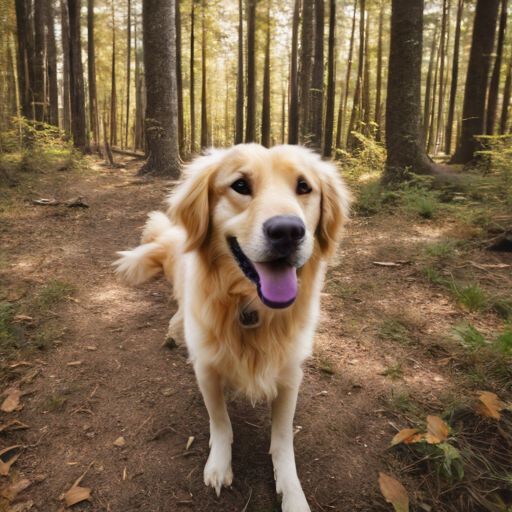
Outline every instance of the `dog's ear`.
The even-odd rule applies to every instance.
[[[339,172],[334,164],[317,159],[315,166],[321,181],[321,206],[320,219],[315,233],[322,256],[327,259],[333,255],[340,237],[343,224],[348,220],[350,211],[350,205],[352,201],[351,195],[340,176]]]
[[[222,150],[216,150],[208,154],[195,159],[184,172],[184,182],[178,186],[168,199],[169,208],[167,213],[173,223],[181,225],[188,233],[185,252],[197,249],[203,245],[209,233],[210,215],[210,191],[212,179],[220,164],[223,152]]]

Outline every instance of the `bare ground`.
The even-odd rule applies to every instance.
[[[208,417],[183,345],[172,351],[162,346],[168,323],[177,306],[170,300],[170,286],[162,279],[132,289],[115,278],[111,265],[117,251],[137,246],[147,212],[160,208],[167,188],[165,182],[135,178],[137,163],[126,158],[126,169],[108,169],[93,160],[91,173],[50,173],[30,189],[17,209],[3,214],[4,225],[0,231],[2,255],[0,299],[11,302],[18,312],[35,318],[24,325],[23,336],[30,340],[51,327],[51,347],[47,350],[22,351],[2,362],[3,389],[37,371],[31,382],[21,387],[31,392],[21,398],[22,410],[9,413],[0,412],[0,426],[15,418],[30,428],[0,433],[0,448],[18,444],[26,446],[7,476],[0,476],[0,490],[24,478],[46,477],[21,493],[10,503],[0,497],[0,511],[31,499],[35,511],[56,511],[64,508],[62,496],[92,463],[80,485],[92,488],[91,501],[75,505],[74,510],[123,511],[279,511],[269,451],[270,438],[269,406],[231,400],[228,406],[234,429],[233,463],[234,483],[219,496],[204,486],[202,472],[208,456]],[[452,362],[460,349],[448,340],[453,326],[467,320],[487,332],[498,328],[499,320],[492,314],[472,313],[460,308],[447,291],[429,284],[418,269],[417,258],[427,244],[449,237],[461,238],[468,234],[452,221],[426,221],[397,216],[355,218],[349,226],[339,254],[330,267],[322,301],[322,316],[316,337],[315,357],[307,362],[295,420],[295,442],[298,473],[313,511],[370,512],[393,509],[383,500],[378,487],[378,470],[390,473],[388,448],[393,434],[427,413],[439,414],[454,400],[467,398],[474,392]],[[34,306],[38,291],[55,279],[74,285],[74,290],[47,308]],[[85,195],[89,209],[29,205],[29,200],[45,197],[63,200]],[[486,264],[512,263],[511,256],[475,249],[471,261]],[[10,367],[22,358],[36,366]],[[373,262],[401,262],[395,267],[378,266]],[[389,369],[400,368],[399,379],[391,378]],[[189,449],[185,450],[189,436],[195,437]],[[123,436],[124,447],[113,444]],[[510,279],[510,267],[502,270]]]

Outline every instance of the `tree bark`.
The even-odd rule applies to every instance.
[[[202,86],[201,109],[201,148],[203,149],[208,146],[208,128],[207,105],[207,95],[206,72],[206,36],[205,11],[206,9],[205,0],[203,0],[202,3]]]
[[[463,108],[463,118],[461,143],[451,160],[451,164],[467,164],[473,160],[475,151],[479,150],[479,145],[475,136],[484,134],[484,121],[486,102],[486,98],[490,60],[494,44],[494,39],[500,0],[478,0],[476,8],[471,49],[468,67]]]
[[[69,24],[69,20],[67,4],[67,0],[60,0],[61,14],[61,33],[63,56],[63,74],[62,78],[63,88],[62,94],[63,98],[63,121],[62,125],[63,129],[68,134],[71,130],[71,117],[70,94],[70,68],[69,51],[70,45]]]
[[[128,0],[127,23],[127,83],[126,87],[127,91],[126,106],[126,118],[125,141],[125,147],[128,147],[129,122],[130,100],[130,84],[131,62],[131,0]]]
[[[449,105],[448,116],[445,132],[445,154],[447,155],[451,154],[452,138],[454,118],[456,97],[457,93],[458,74],[459,68],[459,53],[461,29],[461,24],[464,4],[464,0],[458,0],[457,18],[454,44],[454,48],[451,85]]]
[[[438,142],[442,124],[444,100],[444,86],[445,66],[447,43],[446,38],[448,9],[447,4],[447,0],[443,0],[443,12],[441,34],[440,61],[439,93],[438,106],[437,121],[434,140],[434,154],[437,154]]]
[[[292,28],[292,42],[290,68],[290,79],[289,83],[290,95],[288,115],[288,144],[299,144],[299,115],[298,82],[298,37],[300,13],[300,0],[295,0],[294,6]]]
[[[322,148],[323,128],[323,108],[324,86],[324,0],[315,0],[315,36],[314,59],[311,89],[311,129],[312,135],[311,146],[316,152],[320,153]]]
[[[239,0],[239,16],[238,39],[238,62],[237,85],[236,110],[235,131],[235,144],[239,144],[243,142],[243,129],[244,89],[244,77],[243,54],[243,7],[242,0]]]
[[[45,14],[44,4],[42,0],[37,0],[34,6],[34,16],[35,20],[34,27],[34,73],[33,96],[35,115],[35,121],[45,122],[46,107],[46,100],[44,92],[45,64],[44,56],[45,52],[44,22]]]
[[[54,9],[53,0],[46,0],[45,12],[47,32],[47,58],[48,62],[47,67],[47,72],[49,87],[49,111],[48,120],[49,124],[58,127],[59,123],[58,96],[57,69],[57,52],[54,25]]]
[[[363,120],[364,132],[366,136],[370,136],[371,131],[370,120],[370,70],[369,47],[370,21],[370,15],[367,11],[365,34],[364,64],[363,79],[362,98]]]
[[[437,23],[436,25],[432,40],[429,64],[426,81],[424,105],[424,113],[421,134],[421,146],[426,149],[428,135],[430,128],[431,106],[432,75],[435,62],[437,58],[437,53],[436,49],[437,43]]]
[[[99,150],[99,129],[96,84],[95,46],[94,39],[94,0],[88,0],[88,74],[89,96],[89,105],[90,123],[95,149]]]
[[[142,147],[143,120],[142,105],[142,86],[140,68],[140,62],[137,32],[138,21],[135,15],[134,32],[135,56],[135,79],[136,95],[135,100],[136,104],[135,109],[135,132],[134,149],[136,150]]]
[[[325,130],[323,154],[324,158],[330,158],[332,154],[332,149],[334,122],[335,90],[334,48],[335,44],[335,23],[336,9],[335,0],[330,0],[329,30],[328,45],[328,75],[327,90],[326,107]]]
[[[501,5],[501,12],[497,47],[496,52],[496,57],[490,84],[489,89],[486,122],[486,135],[493,135],[495,129],[498,98],[498,94],[500,78],[503,50],[507,20],[507,0],[502,0]]]
[[[512,90],[512,56],[508,65],[506,78],[504,86],[503,95],[503,101],[501,117],[500,124],[500,134],[503,135],[507,133],[508,114],[509,110],[510,103]]]
[[[435,64],[435,70],[433,86],[433,90],[431,106],[431,113],[429,122],[429,126],[427,146],[427,153],[429,154],[433,151],[434,147],[435,131],[435,110],[438,79],[439,66],[441,53],[441,50],[438,46],[437,50]]]
[[[195,15],[194,8],[194,0],[192,0],[191,5],[191,40],[190,47],[191,45],[190,56],[190,114],[191,136],[191,153],[192,155],[196,152],[195,145],[195,88],[194,63],[195,38],[194,29],[195,22],[194,15]]]
[[[180,0],[175,0],[176,6],[176,55],[177,77],[177,90],[178,112],[178,141],[180,156],[183,160],[185,154],[184,117],[183,102],[183,87],[182,64],[182,45],[181,22],[181,17]]]
[[[112,42],[113,46],[112,53],[111,80],[111,93],[110,116],[110,145],[113,146],[117,145],[117,101],[116,78],[116,39],[115,28],[114,5],[114,0],[112,0],[111,6],[112,8]]]
[[[377,66],[376,89],[375,114],[375,138],[377,142],[381,142],[381,135],[382,131],[381,106],[382,98],[381,100],[382,84],[382,67],[383,45],[383,36],[384,14],[384,1],[381,0],[379,19],[378,44],[377,57]]]
[[[267,36],[264,67],[263,99],[262,112],[262,121],[261,144],[265,147],[269,148],[271,144],[271,118],[270,120],[271,112],[270,89],[270,1],[268,5],[267,26]]]
[[[81,43],[80,22],[81,0],[68,0],[70,42],[69,49],[70,74],[71,112],[71,128],[74,146],[83,152],[88,151],[88,142],[86,128],[85,93],[82,61],[81,56],[82,47]]]
[[[437,170],[428,158],[420,140],[421,136],[421,74],[423,35],[423,0],[392,0],[391,33],[386,110],[386,132],[387,164],[383,178],[385,182],[406,180],[410,172],[417,174],[433,174]]]
[[[143,0],[143,41],[147,99],[146,116],[146,139],[148,160],[139,173],[144,174],[151,174],[176,179],[180,178],[180,166],[177,133],[176,57],[175,7],[174,0]]]
[[[364,40],[365,36],[364,32],[365,24],[365,0],[360,0],[360,19],[359,32],[360,36],[359,49],[359,59],[358,72],[355,91],[354,94],[354,101],[347,136],[347,147],[353,150],[356,146],[356,139],[352,133],[355,129],[356,122],[360,115],[360,107],[362,83],[363,79],[364,61]]]
[[[314,0],[303,0],[302,19],[301,44],[300,67],[300,90],[299,113],[300,131],[301,141],[304,141],[309,134],[309,124],[310,118],[309,114],[310,92],[312,76],[311,74],[312,68],[313,36],[313,14]]]
[[[256,106],[256,74],[255,51],[255,34],[256,0],[248,0],[247,13],[247,107],[246,126],[245,143],[255,142],[255,128]]]
[[[28,15],[25,0],[15,0],[15,6],[17,26],[17,67],[19,95],[22,115],[28,119],[32,119],[32,85],[30,82],[28,47],[28,31],[30,27],[27,22]]]

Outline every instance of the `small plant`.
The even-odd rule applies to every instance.
[[[442,277],[436,269],[429,266],[424,268],[425,276],[428,282],[432,284],[446,285],[447,281],[446,279]]]
[[[466,287],[460,287],[454,282],[449,286],[459,302],[469,310],[483,310],[487,305],[487,299],[484,292],[476,282]]]
[[[506,327],[505,331],[497,336],[497,345],[500,351],[508,355],[512,355],[512,325],[510,322]]]
[[[485,338],[482,333],[471,324],[466,324],[459,327],[455,327],[453,330],[456,335],[460,338],[466,347],[474,349],[484,346],[486,343]]]
[[[402,362],[397,364],[388,366],[380,375],[389,377],[393,380],[398,380],[402,378],[403,378],[404,374],[402,366]]]
[[[400,321],[396,320],[389,320],[382,324],[380,330],[379,337],[386,339],[390,338],[397,341],[410,341],[409,335],[409,331]]]
[[[63,300],[67,296],[75,290],[75,287],[71,284],[58,280],[53,280],[41,290],[40,289],[38,303],[39,307],[49,307],[54,304]]]
[[[0,351],[6,351],[16,347],[17,342],[16,331],[12,323],[14,316],[14,309],[12,305],[8,303],[0,303]]]
[[[47,400],[47,407],[49,411],[54,412],[59,412],[62,410],[67,399],[64,397],[62,397],[55,393],[51,393],[53,394],[49,396]]]

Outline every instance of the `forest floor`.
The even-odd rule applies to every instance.
[[[180,511],[267,512],[280,510],[270,456],[270,414],[268,405],[253,406],[241,399],[228,402],[234,431],[232,488],[222,490],[220,498],[203,483],[203,469],[209,452],[207,414],[183,345],[172,350],[162,345],[169,321],[176,309],[168,283],[162,278],[134,288],[123,284],[114,274],[112,265],[117,251],[136,247],[148,212],[160,208],[171,183],[135,176],[141,161],[119,157],[122,167],[113,169],[90,156],[72,170],[55,164],[38,173],[19,173],[0,199],[0,391],[20,389],[19,405],[11,412],[0,412],[0,449],[21,444],[22,450],[6,476],[0,476],[0,510],[54,511],[64,510],[63,494],[87,471],[79,486],[92,489],[91,498],[72,507],[76,511]],[[502,400],[510,399],[510,375],[498,365],[507,356],[491,347],[497,337],[506,341],[508,325],[492,308],[463,306],[458,295],[437,276],[448,275],[462,283],[480,283],[481,289],[503,294],[505,307],[512,280],[512,253],[487,251],[489,245],[473,228],[448,214],[428,220],[404,211],[382,211],[373,216],[355,215],[347,228],[341,247],[328,271],[313,358],[307,360],[295,418],[295,449],[299,476],[312,511],[371,512],[392,510],[379,491],[379,470],[400,479],[409,492],[412,510],[449,510],[425,482],[428,475],[407,471],[412,459],[399,447],[390,448],[391,439],[402,428],[422,428],[428,414],[443,415],[459,406],[476,407],[478,390],[496,392]],[[42,198],[66,202],[82,195],[89,208],[32,204]],[[25,424],[7,426],[13,419]]]

